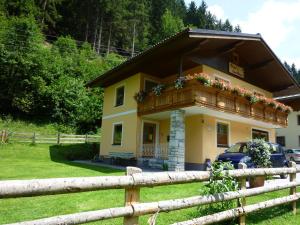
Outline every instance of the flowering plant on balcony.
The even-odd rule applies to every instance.
[[[244,97],[251,103],[249,104],[255,104],[259,102],[259,100],[258,96],[249,91],[247,91],[244,93]]]
[[[160,96],[162,92],[165,88],[165,85],[163,84],[159,84],[155,86],[155,88],[154,86],[152,90],[153,92],[156,96]]]
[[[211,80],[208,75],[207,75],[203,73],[198,73],[200,74],[196,74],[194,75],[194,79],[195,79],[205,86],[211,86]]]
[[[228,84],[222,81],[218,80],[215,80],[211,81],[211,86],[221,90],[231,91],[232,89],[232,87]]]
[[[182,76],[181,76],[177,78],[174,83],[176,83],[174,85],[176,89],[180,89],[183,88],[186,82],[186,77]]]
[[[147,95],[147,92],[143,90],[141,90],[134,95],[134,99],[139,103],[142,103],[145,99]]]

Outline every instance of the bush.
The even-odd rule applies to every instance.
[[[233,191],[237,191],[238,189],[238,182],[232,177],[225,173],[224,175],[223,171],[227,170],[231,170],[234,169],[233,165],[229,162],[214,162],[211,166],[211,170],[212,174],[208,184],[206,184],[202,193],[200,194],[207,195],[213,195],[226,192]],[[232,200],[230,201],[222,201],[218,203],[214,203],[207,205],[198,207],[198,211],[205,214],[210,214],[219,212],[233,208],[235,206],[236,200]],[[224,224],[229,224],[228,221]]]
[[[255,167],[260,168],[271,167],[271,155],[270,146],[267,142],[262,139],[254,139],[254,140],[248,143],[247,144],[247,149],[254,165]]]
[[[51,152],[51,158],[56,161],[63,160],[71,160],[69,161],[76,160],[92,160],[96,154],[97,155],[99,152],[99,144],[94,143],[92,144],[83,144],[63,145],[56,145],[52,147]]]

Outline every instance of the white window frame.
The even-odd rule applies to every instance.
[[[222,76],[217,74],[213,74],[213,78],[215,79],[217,78],[227,81],[231,86],[231,80]]]
[[[122,148],[123,144],[123,141],[124,127],[123,121],[119,122],[112,123],[112,132],[111,145],[114,146],[121,146]],[[114,144],[114,140],[115,128],[116,125],[122,125],[121,139],[121,143],[120,145],[116,144]]]
[[[270,131],[266,129],[257,127],[251,127],[251,135],[250,133],[251,137],[250,135],[252,141],[253,139],[253,130],[258,130],[263,131],[268,133],[268,136],[269,140],[267,141],[270,141]]]
[[[218,130],[217,129],[218,123],[227,124],[228,126],[228,147],[230,146],[231,146],[231,123],[228,121],[220,120],[216,120],[215,123],[215,143],[217,148],[221,148],[222,149],[227,148],[227,147],[218,147],[218,139],[217,137],[218,133],[217,134]]]
[[[126,94],[124,93],[126,93],[126,89],[125,84],[121,84],[115,87],[114,96],[113,107],[121,107],[125,105],[125,101],[126,97],[125,99]],[[124,88],[123,103],[122,105],[117,106],[117,90],[120,88],[122,87]]]

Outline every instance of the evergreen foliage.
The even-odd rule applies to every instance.
[[[193,0],[187,7],[184,0],[83,0],[13,0],[2,0],[0,4],[0,113],[36,118],[46,118],[59,124],[71,127],[79,132],[95,131],[101,118],[102,110],[102,89],[89,89],[85,87],[85,83],[122,62],[127,57],[135,54],[187,27],[192,27],[240,32],[240,27],[232,25],[228,20],[222,21],[208,11],[207,4],[203,1],[198,7]],[[286,65],[298,80],[300,79],[299,72],[293,64],[290,68]]]

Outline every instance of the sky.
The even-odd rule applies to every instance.
[[[228,18],[233,25],[239,24],[243,33],[248,33],[253,34],[260,33],[264,39],[274,51],[279,58],[283,61],[286,61],[290,64],[295,63],[297,68],[300,69],[300,0],[205,0],[208,6],[209,11],[210,11],[219,18],[224,20]],[[199,5],[202,0],[195,0],[196,4]],[[185,1],[188,6],[192,0],[185,0]]]

